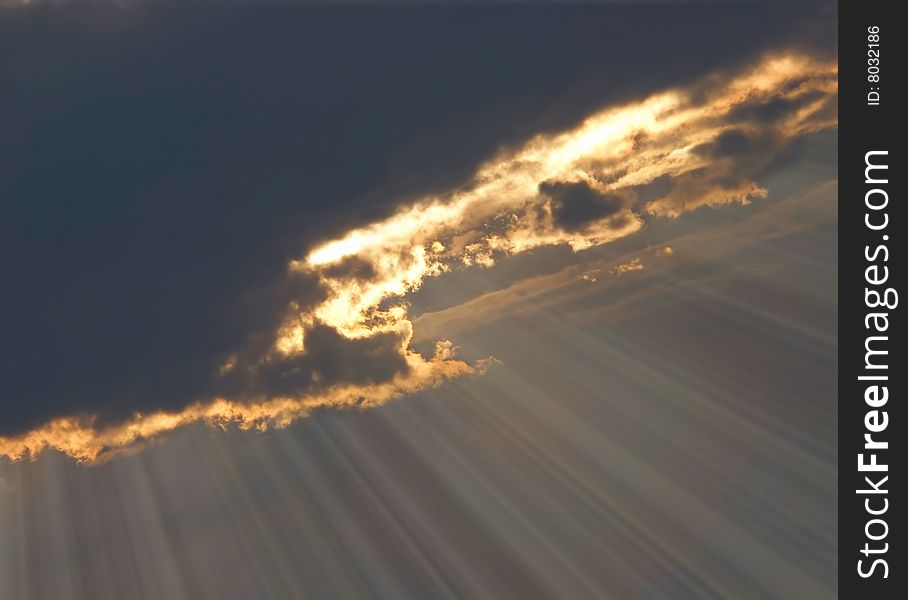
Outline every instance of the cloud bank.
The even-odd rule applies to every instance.
[[[588,326],[590,322],[610,326],[647,314],[664,306],[673,293],[703,277],[704,265],[721,264],[725,258],[747,252],[754,246],[782,238],[806,235],[811,231],[836,225],[837,182],[833,180],[819,183],[797,194],[775,202],[745,219],[717,228],[707,228],[680,236],[667,245],[639,250],[617,258],[600,258],[566,267],[559,272],[531,277],[517,281],[507,287],[482,294],[464,303],[436,311],[423,313],[414,320],[415,343],[427,341],[443,332],[449,335],[459,335],[478,330],[510,317],[531,320],[546,312],[557,312],[560,318],[580,326]],[[740,266],[735,262],[729,262],[717,270],[729,279]],[[646,271],[633,278],[620,278],[623,273]]]
[[[837,70],[834,63],[797,52],[773,54],[738,72],[717,74],[684,88],[676,88],[594,113],[572,130],[542,134],[498,153],[461,186],[415,200],[387,218],[352,230],[315,248],[286,266],[289,287],[305,289],[268,320],[279,323],[223,357],[211,377],[211,388],[185,409],[134,414],[113,424],[89,414],[57,418],[22,434],[0,437],[0,455],[15,460],[35,456],[50,447],[85,463],[101,461],[154,440],[170,430],[196,422],[252,429],[285,426],[319,408],[368,407],[465,375],[481,373],[487,362],[467,363],[457,358],[452,341],[438,340],[433,356],[425,357],[411,348],[414,331],[406,300],[428,278],[462,268],[488,268],[504,258],[545,246],[566,245],[576,252],[631,235],[652,218],[674,218],[700,208],[753,202],[768,194],[756,180],[802,136],[836,125]]]

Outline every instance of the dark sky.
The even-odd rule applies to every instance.
[[[732,64],[782,40],[808,45],[824,39],[831,26],[811,9],[789,6],[696,4],[545,7],[430,8],[241,6],[190,8],[152,2],[124,9],[93,3],[10,11],[0,17],[0,206],[3,332],[0,359],[4,367],[2,434],[18,433],[56,416],[86,412],[116,419],[138,409],[177,408],[210,394],[215,367],[255,335],[273,329],[289,299],[319,293],[284,280],[286,264],[317,241],[386,214],[391,207],[419,193],[455,185],[496,148],[538,132],[571,125],[596,108]]]

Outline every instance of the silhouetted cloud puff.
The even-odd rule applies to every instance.
[[[628,207],[633,203],[633,198],[615,193],[603,193],[594,189],[584,182],[545,182],[539,186],[540,193],[551,198],[551,207],[552,217],[555,225],[567,231],[575,232],[581,230],[590,223],[615,215],[621,210]]]

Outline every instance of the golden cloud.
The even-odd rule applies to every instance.
[[[623,274],[636,271],[641,271],[645,268],[639,257],[637,257],[625,263],[618,264],[616,267],[610,270],[610,274],[617,276],[623,275]]]

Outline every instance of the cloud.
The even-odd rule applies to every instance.
[[[684,89],[669,90],[632,104],[606,109],[587,118],[578,128],[560,133],[535,136],[522,146],[504,152],[481,167],[469,183],[454,191],[424,198],[387,219],[353,231],[314,249],[307,257],[291,264],[291,270],[319,278],[329,296],[309,313],[294,315],[295,320],[327,323],[348,336],[360,337],[407,320],[404,304],[385,306],[386,301],[417,291],[424,280],[464,265],[492,265],[498,257],[522,253],[542,246],[567,245],[576,252],[630,235],[643,227],[643,217],[632,207],[635,191],[665,177],[671,182],[669,193],[642,206],[646,213],[673,216],[704,206],[745,202],[766,192],[747,176],[756,176],[793,141],[806,134],[835,126],[836,120],[823,110],[837,92],[836,65],[797,54],[779,54],[768,57],[743,72],[729,74],[694,94]],[[781,121],[744,128],[736,117],[744,106],[766,102],[777,96],[797,98],[808,93],[814,99]],[[353,279],[334,275],[336,267],[354,259],[368,264],[369,278]],[[306,325],[288,328],[287,338],[297,335]]]
[[[732,85],[730,89],[740,94],[721,118],[721,126],[708,138],[688,148],[691,167],[677,174],[669,191],[665,195],[647,203],[645,209],[648,214],[672,217],[703,207],[727,204],[747,204],[754,200],[766,197],[768,192],[755,180],[791,148],[793,143],[807,134],[835,126],[837,122],[836,106],[837,69],[806,61],[803,72],[796,72],[799,56],[786,56],[770,61],[762,72],[755,72]],[[781,82],[777,77],[782,72],[788,73]]]
[[[579,232],[595,222],[617,215],[633,204],[633,197],[619,194],[610,194],[596,189],[585,181],[564,183],[560,182],[544,182],[539,185],[539,193],[550,198],[548,208],[554,226],[568,232]]]
[[[598,269],[592,269],[581,273],[578,277],[582,280],[587,281],[593,283],[597,282],[599,276],[600,270]]]
[[[598,259],[567,267],[556,273],[525,278],[504,288],[483,294],[468,301],[442,310],[425,313],[414,319],[415,342],[427,341],[443,332],[447,335],[462,335],[486,326],[498,320],[516,316],[529,319],[540,313],[557,308],[559,317],[589,324],[590,319],[610,325],[630,319],[662,305],[675,289],[690,283],[691,273],[697,273],[700,265],[715,264],[726,274],[734,273],[737,266],[734,262],[726,262],[727,258],[756,245],[787,236],[795,236],[836,223],[837,181],[825,181],[797,194],[778,201],[740,221],[717,228],[705,228],[673,239],[669,245],[638,251],[613,259]],[[640,265],[645,256],[655,257],[640,278],[607,278],[595,287],[587,284],[600,272],[616,272],[623,266]]]
[[[609,271],[611,275],[620,276],[626,273],[644,270],[644,266],[639,257],[636,257],[627,262],[619,264]]]
[[[47,448],[55,449],[83,463],[103,462],[127,452],[177,428],[197,422],[223,427],[234,425],[243,430],[283,427],[319,408],[367,408],[416,391],[439,385],[446,379],[481,372],[489,362],[481,361],[474,367],[453,359],[452,344],[443,340],[437,344],[435,355],[428,360],[412,352],[406,353],[407,369],[386,381],[361,385],[344,383],[318,393],[295,396],[274,396],[243,402],[222,398],[196,403],[176,412],[158,412],[150,414],[136,414],[124,423],[99,427],[95,417],[68,417],[56,419],[23,435],[12,438],[0,438],[0,455],[15,460],[35,457]]]
[[[702,207],[748,202],[767,193],[754,181],[795,139],[836,124],[834,112],[827,110],[837,91],[835,63],[793,52],[771,55],[740,71],[718,74],[688,87],[678,87],[594,113],[576,127],[556,133],[543,133],[497,153],[460,186],[420,197],[386,217],[318,245],[288,265],[277,294],[270,290],[257,332],[210,364],[187,363],[191,377],[203,373],[192,404],[174,409],[138,412],[114,423],[97,415],[59,417],[19,435],[0,437],[0,454],[17,460],[51,447],[84,462],[103,460],[186,424],[203,421],[224,426],[233,422],[243,429],[285,425],[319,407],[369,407],[451,378],[481,372],[487,363],[468,364],[455,358],[452,343],[442,339],[428,359],[412,349],[413,328],[405,297],[419,290],[424,281],[455,269],[492,266],[502,258],[545,246],[566,245],[576,252],[629,236],[644,227],[646,215],[673,217]],[[660,179],[672,184],[664,196],[639,204],[640,191]],[[773,109],[774,118],[756,118],[748,107],[765,106],[780,98],[790,102],[785,110]],[[642,263],[633,261],[615,267],[618,273],[642,269]],[[256,292],[246,294],[246,306],[256,305]]]
[[[306,8],[285,3],[238,8],[229,0],[187,10],[182,1],[154,0],[138,4],[75,0],[0,12],[0,237],[3,335],[0,339],[0,363],[5,364],[0,436],[15,436],[67,415],[96,414],[99,427],[157,411],[177,412],[192,402],[233,391],[219,376],[269,351],[295,305],[299,313],[321,301],[320,274],[287,273],[287,260],[304,258],[311,248],[386,217],[424,197],[449,193],[470,181],[479,166],[534,135],[570,130],[604,106],[620,106],[665,88],[685,85],[707,73],[747,63],[763,48],[784,46],[791,40],[822,53],[835,38],[835,17],[804,6],[689,4],[652,7],[637,4],[473,7]],[[479,242],[458,264],[494,264],[494,253]],[[353,278],[369,277],[368,261],[336,266]],[[618,61],[606,58],[631,45],[638,50]]]

